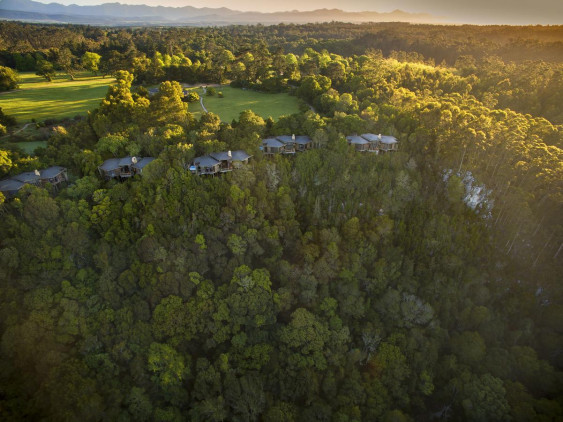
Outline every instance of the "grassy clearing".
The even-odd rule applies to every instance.
[[[59,119],[73,117],[86,112],[97,107],[107,92],[107,86],[114,82],[114,78],[95,77],[87,73],[79,73],[75,81],[71,81],[67,75],[58,75],[52,82],[48,82],[43,78],[31,73],[22,73],[20,87],[22,89],[0,94],[0,106],[6,114],[13,115],[21,125],[34,119],[39,122],[48,119]],[[271,117],[277,119],[281,116],[295,113],[299,111],[297,98],[284,94],[270,94],[235,88],[228,86],[222,86],[215,89],[224,93],[224,98],[204,96],[202,88],[194,88],[203,98],[206,108],[211,112],[218,114],[223,122],[230,122],[234,119],[238,119],[240,112],[250,109],[264,118]],[[188,109],[199,117],[203,111],[199,103],[191,103]]]
[[[71,81],[67,75],[58,75],[52,82],[48,82],[43,78],[31,73],[21,73],[20,89],[6,93],[0,94],[0,105],[5,113],[16,117],[19,125],[35,119],[41,121],[51,118],[57,119],[73,117],[79,114],[83,114],[99,105],[101,99],[105,97],[108,87],[115,79],[109,78],[96,77],[86,73],[79,73],[75,81]]]
[[[12,145],[14,145],[23,150],[26,154],[33,155],[35,149],[40,147],[45,148],[47,147],[47,141],[31,141],[27,142],[19,142]]]
[[[297,98],[284,93],[276,94],[263,93],[249,90],[245,90],[228,86],[216,87],[217,92],[223,92],[225,98],[220,98],[216,96],[204,96],[201,88],[196,89],[199,95],[203,97],[204,104],[208,111],[219,115],[222,121],[226,122],[230,122],[234,119],[238,120],[240,112],[249,109],[264,118],[271,117],[276,120],[283,115],[287,115],[299,112],[298,103]],[[190,103],[189,107],[189,111],[199,116],[203,112],[199,103]]]

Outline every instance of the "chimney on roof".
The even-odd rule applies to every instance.
[[[379,141],[380,140],[382,139],[382,135],[380,133],[378,136]]]
[[[40,176],[40,172],[36,169],[35,168],[34,173],[36,176]]]
[[[295,138],[295,134],[292,134],[292,140],[295,141],[296,137]]]
[[[232,158],[232,152],[229,150],[227,153],[228,157],[231,158]]]

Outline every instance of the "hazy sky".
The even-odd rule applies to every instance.
[[[425,12],[448,18],[452,21],[480,21],[484,23],[498,22],[525,23],[540,23],[563,24],[563,0],[345,0],[286,0],[282,1],[274,0],[141,0],[37,0],[46,3],[54,2],[65,4],[92,5],[119,1],[120,3],[174,6],[217,7],[226,7],[237,10],[247,10],[269,12],[273,11],[300,10],[311,10],[321,8],[337,8],[349,11],[368,11],[387,12],[397,9],[409,12]]]

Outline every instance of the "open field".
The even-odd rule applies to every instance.
[[[225,98],[220,98],[216,96],[205,96],[201,88],[196,89],[199,95],[203,97],[204,104],[208,111],[219,115],[222,121],[226,122],[230,122],[234,119],[238,119],[240,112],[249,109],[264,118],[271,117],[276,120],[283,115],[287,115],[299,112],[298,103],[297,98],[284,93],[276,94],[263,93],[249,90],[245,90],[228,86],[216,87],[217,92],[223,92]],[[189,104],[189,111],[193,113],[197,116],[201,114],[202,110],[199,102]]]
[[[67,75],[58,75],[52,82],[48,82],[43,78],[31,73],[21,73],[20,89],[6,93],[0,94],[0,106],[6,114],[13,115],[21,125],[32,120],[41,121],[51,118],[56,119],[77,116],[97,107],[100,101],[106,94],[108,86],[115,80],[110,78],[95,77],[86,73],[78,74],[75,81],[70,81]],[[297,98],[284,94],[271,94],[235,88],[228,86],[222,86],[215,89],[224,93],[224,99],[216,96],[204,96],[202,88],[194,88],[203,98],[204,104],[208,111],[218,114],[223,122],[229,122],[239,117],[240,112],[250,109],[264,118],[271,117],[277,119],[281,116],[295,113],[299,111]],[[188,106],[190,111],[199,116],[203,111],[199,103],[192,103]]]
[[[31,155],[35,155],[32,153],[36,150],[35,149],[40,147],[45,148],[47,147],[47,141],[31,141],[27,142],[19,142],[11,145],[14,145],[22,149],[25,153]]]
[[[95,77],[88,73],[78,73],[75,81],[71,81],[67,75],[58,75],[52,82],[48,82],[43,78],[31,73],[20,73],[20,89],[6,93],[0,94],[0,106],[6,114],[15,116],[19,125],[33,120],[40,121],[51,118],[58,119],[68,117],[73,117],[78,114],[83,114],[99,105],[100,100],[105,96],[108,86],[115,80],[111,77],[103,78],[101,76]]]

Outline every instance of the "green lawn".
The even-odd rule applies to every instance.
[[[105,97],[108,86],[115,80],[110,77],[105,78],[92,76],[91,74],[83,73],[78,74],[75,81],[71,81],[67,75],[58,75],[52,82],[48,82],[43,78],[31,73],[20,73],[20,89],[6,93],[0,94],[0,106],[6,114],[16,117],[19,125],[31,121],[34,117],[38,122],[50,118],[58,119],[68,117],[73,117],[78,114],[83,114],[99,105],[101,99]]]
[[[203,102],[208,111],[219,115],[222,121],[226,122],[230,122],[234,119],[238,120],[240,112],[249,109],[264,118],[271,117],[276,120],[283,115],[287,115],[299,112],[298,103],[297,98],[284,93],[278,94],[271,94],[229,87],[231,86],[222,86],[216,88],[217,92],[223,92],[225,98],[220,98],[216,96],[203,96]],[[189,103],[189,111],[199,116],[202,111],[200,103]],[[202,96],[203,94],[201,87],[195,90]]]
[[[20,148],[26,153],[30,155],[32,155],[36,148],[43,147],[41,148],[46,148],[47,146],[47,141],[31,141],[27,142],[19,142],[12,145],[14,145]]]
[[[52,82],[48,82],[43,78],[31,73],[20,73],[21,84],[19,90],[0,94],[0,106],[6,114],[14,116],[21,125],[34,119],[39,122],[51,118],[57,119],[74,116],[85,113],[89,110],[96,108],[107,92],[107,86],[114,82],[113,78],[96,77],[86,73],[79,73],[75,81],[71,81],[67,75],[59,74]],[[299,112],[297,98],[284,94],[271,94],[235,88],[228,86],[222,86],[215,89],[224,93],[224,98],[203,96],[204,104],[209,111],[218,114],[223,122],[229,122],[238,118],[241,111],[250,109],[264,118],[271,117],[277,119],[281,116]],[[199,116],[203,112],[199,103],[190,103],[189,110]],[[202,88],[195,88],[199,94],[203,95]]]

